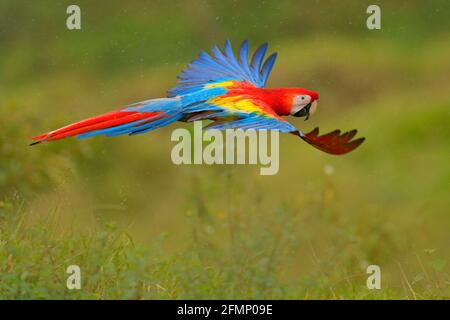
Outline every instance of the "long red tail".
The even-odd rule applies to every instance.
[[[123,111],[118,110],[110,112],[90,118],[74,123],[53,131],[32,138],[32,140],[37,140],[29,145],[33,145],[48,141],[52,141],[68,137],[77,136],[81,134],[114,127],[133,122],[143,120],[140,124],[146,123],[145,119],[149,119],[150,122],[161,118],[164,114],[164,112],[147,112]]]

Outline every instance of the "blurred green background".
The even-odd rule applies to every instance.
[[[1,0],[0,11],[0,299],[29,298],[101,299],[118,298],[157,299],[195,298],[364,299],[435,299],[450,298],[450,143],[450,1],[423,1],[112,1],[105,2],[75,1],[81,8],[81,30],[66,30],[66,9],[73,1],[45,1],[33,2]],[[230,38],[236,47],[246,38],[255,46],[268,40],[271,50],[280,53],[268,84],[274,87],[304,87],[320,92],[319,111],[307,122],[290,118],[291,123],[306,131],[320,124],[322,132],[356,128],[368,140],[356,151],[340,158],[324,154],[288,135],[281,137],[280,172],[274,176],[260,176],[258,166],[175,166],[170,159],[172,126],[148,134],[131,137],[71,139],[28,148],[31,137],[66,124],[137,101],[164,96],[175,83],[177,74],[201,51]],[[82,267],[82,290],[67,290],[65,269],[73,263]],[[381,6],[382,30],[366,29],[366,9],[371,3]],[[367,265],[379,265],[382,272],[382,290],[367,290]]]

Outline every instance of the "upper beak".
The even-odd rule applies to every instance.
[[[317,108],[317,100],[314,100],[311,104],[310,110],[310,114],[314,114],[316,112]]]
[[[305,108],[307,108],[306,112],[306,116],[304,121],[308,120],[310,116],[310,115],[314,114],[317,108],[317,102],[315,99],[312,103],[308,104]]]

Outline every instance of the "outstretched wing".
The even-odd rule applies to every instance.
[[[263,101],[254,97],[247,95],[238,95],[223,95],[216,97],[210,99],[204,103],[199,105],[195,105],[184,109],[184,113],[188,116],[188,121],[207,120],[213,120],[214,122],[208,125],[206,129],[216,129],[221,130],[239,128],[244,129],[267,130],[278,130],[282,132],[293,132],[298,130],[294,126],[276,114],[274,110],[269,105]]]
[[[335,130],[327,134],[319,136],[319,128],[316,127],[315,129],[308,133],[304,134],[300,132],[298,135],[305,141],[320,150],[330,154],[338,155],[345,154],[357,148],[361,144],[362,144],[365,138],[360,138],[352,140],[356,134],[358,130],[353,130],[340,134],[340,130]]]
[[[273,53],[264,62],[264,58],[269,44],[265,43],[256,50],[250,62],[249,59],[249,45],[248,41],[244,41],[241,46],[239,52],[239,59],[235,56],[229,40],[227,40],[223,51],[216,46],[213,46],[211,55],[203,51],[200,54],[198,58],[191,62],[188,66],[179,76],[178,86],[169,90],[168,96],[171,97],[188,94],[200,90],[204,89],[205,85],[213,83],[229,81],[240,81],[250,83],[257,87],[264,87],[275,62],[277,54]]]

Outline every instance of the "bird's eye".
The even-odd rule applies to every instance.
[[[305,97],[303,96],[302,95],[301,100],[305,100]]]

